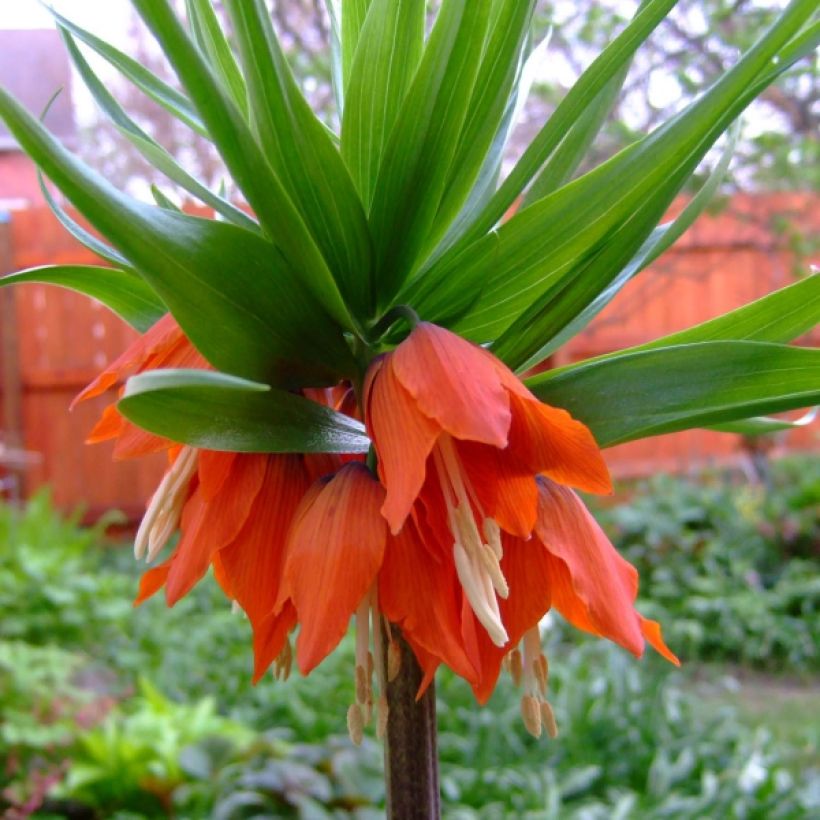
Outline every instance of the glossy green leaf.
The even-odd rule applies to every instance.
[[[568,131],[565,137],[552,153],[531,185],[524,199],[524,207],[548,195],[568,183],[591,147],[601,128],[618,100],[631,64],[627,62],[600,91]]]
[[[246,84],[230,44],[222,29],[221,23],[210,0],[186,0],[186,9],[188,20],[197,43],[202,51],[207,55],[214,70],[221,79],[224,86],[229,92],[231,97],[246,119],[248,118],[248,105]]]
[[[237,207],[211,191],[182,168],[174,158],[146,132],[132,120],[107,89],[80,52],[68,30],[60,29],[71,59],[81,78],[97,104],[123,136],[127,138],[154,167],[194,196],[230,221],[250,230],[258,231],[257,223]]]
[[[157,370],[132,377],[127,381],[124,395],[117,405],[121,413],[140,427],[174,441],[212,450],[235,452],[356,453],[366,452],[370,444],[362,425],[355,420],[295,394],[219,373],[197,370]]]
[[[665,204],[665,198],[658,205],[655,197],[650,197],[633,219],[626,223],[601,252],[595,256],[587,266],[565,277],[570,285],[550,291],[513,323],[492,346],[492,350],[516,370],[523,371],[535,365],[583,329],[620,291],[630,280],[667,250],[693,223],[712,199],[727,171],[740,129],[734,126],[732,135],[715,169],[706,182],[678,216],[668,224],[650,230],[657,221],[656,214]],[[630,259],[636,241],[630,237],[644,235],[651,230],[649,235]],[[621,261],[628,258],[628,263],[623,265]]]
[[[417,68],[423,49],[426,5],[425,0],[372,0],[368,14],[362,27],[346,91],[341,133],[342,154],[366,209],[370,208],[379,170],[386,145]]]
[[[191,102],[187,97],[160,79],[140,63],[112,46],[104,40],[79,26],[47,5],[48,9],[60,27],[68,31],[102,57],[147,96],[201,136],[208,139],[209,135]]]
[[[340,330],[273,246],[258,235],[226,223],[194,218],[151,207],[126,196],[68,152],[18,103],[0,88],[0,114],[19,143],[92,224],[117,247],[166,304],[194,344],[219,369],[275,384],[294,385],[329,383],[353,369],[351,355]]]
[[[352,328],[352,320],[322,255],[299,211],[275,173],[246,121],[176,17],[168,0],[133,0],[134,7],[156,37],[199,113],[234,180],[241,190],[264,229],[290,264],[304,279],[305,283],[336,320],[348,328]]]
[[[600,361],[584,362],[562,370],[544,373],[527,380],[526,385],[544,402],[564,408],[590,428],[601,446],[609,446],[636,439],[692,428],[725,423],[754,416],[810,406],[820,402],[820,350],[749,341],[716,341],[680,345],[618,355]]]
[[[448,227],[459,214],[482,169],[488,152],[499,129],[510,101],[535,7],[535,0],[498,0],[495,5],[479,70],[468,106],[467,115],[460,134],[457,148],[448,172],[444,194],[426,244],[430,251],[446,232]]]
[[[582,117],[598,95],[621,69],[628,64],[637,50],[676,4],[678,0],[650,0],[616,38],[592,63],[568,92],[545,125],[530,144],[498,191],[475,220],[471,230],[464,238],[463,243],[454,250],[454,255],[459,254],[468,243],[477,239],[491,229],[504,215],[526,188],[578,119]]]
[[[136,274],[119,269],[85,265],[53,265],[26,269],[4,276],[0,276],[0,287],[26,283],[35,283],[55,285],[77,291],[100,301],[134,328],[142,332],[146,331],[167,312],[167,308],[148,285]]]
[[[818,413],[818,408],[816,407],[795,420],[791,421],[772,417],[758,417],[717,425],[713,425],[708,428],[715,431],[741,435],[750,437],[754,436],[769,435],[774,433],[797,429],[810,425],[816,420]]]
[[[502,264],[491,266],[486,259],[486,237],[449,260],[458,245],[433,268],[419,287],[413,303],[424,317],[436,321],[437,310],[452,311],[451,303],[483,286],[481,297],[456,329],[464,335],[482,341],[498,337],[514,320],[549,291],[569,283],[575,270],[585,267],[609,244],[619,266],[623,266],[651,232],[653,211],[658,219],[710,146],[758,92],[761,76],[771,79],[789,66],[782,58],[772,71],[772,61],[809,16],[813,4],[804,0],[795,0],[760,41],[703,96],[659,129],[584,176],[524,210],[497,229]]]
[[[158,206],[167,210],[182,213],[181,209],[166,195],[162,191],[159,187],[154,184],[151,184],[150,188],[153,199]]]
[[[325,7],[328,15],[330,31],[329,36],[330,44],[330,65],[331,83],[339,117],[342,117],[344,109],[345,86],[342,47],[341,18],[341,0],[325,0]]]
[[[345,90],[352,74],[352,68],[361,33],[371,4],[371,0],[330,0],[337,5],[338,10],[336,16],[340,20],[341,38],[342,68],[344,86]]]
[[[274,31],[264,0],[227,0],[226,4],[233,22],[247,82],[253,122],[264,154],[291,200],[297,207],[346,301],[356,315],[363,318],[370,312],[371,243],[365,214],[347,169],[337,149],[301,92],[292,74]]]
[[[376,248],[376,285],[379,307],[384,307],[399,289],[417,261],[423,249],[444,192],[449,168],[456,151],[476,78],[490,15],[491,0],[444,0],[411,88],[406,96],[386,149],[377,181],[370,216],[371,230]]]
[[[38,183],[43,196],[49,208],[59,222],[74,239],[101,258],[115,266],[127,270],[131,269],[131,265],[125,257],[93,234],[71,217],[50,192],[41,173],[38,169]]]

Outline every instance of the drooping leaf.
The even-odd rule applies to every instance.
[[[721,424],[764,414],[811,406],[820,402],[820,350],[749,341],[716,341],[678,345],[622,354],[598,361],[585,362],[528,379],[526,384],[541,400],[564,409],[589,426],[600,445],[605,447],[636,439],[692,428]]]
[[[276,384],[293,385],[331,383],[354,368],[350,352],[338,326],[315,299],[274,247],[256,234],[223,222],[194,218],[149,206],[126,196],[68,152],[18,103],[0,88],[0,114],[18,142],[93,225],[114,244],[166,304],[197,348],[219,369]]]
[[[220,373],[198,370],[169,370],[152,371],[132,377],[127,381],[124,395],[117,405],[120,412],[140,427],[177,442],[208,449],[235,452],[360,453],[368,451],[370,443],[361,424],[355,420],[298,395]]]
[[[146,331],[167,312],[167,308],[148,285],[136,274],[115,268],[110,268],[87,265],[54,265],[26,269],[4,276],[0,276],[0,287],[26,283],[37,283],[55,285],[77,291],[100,301],[134,328],[142,332]]]
[[[379,307],[384,307],[399,289],[416,262],[423,248],[443,194],[449,167],[455,153],[473,89],[488,23],[491,0],[444,0],[411,87],[405,99],[388,142],[376,184],[370,215],[370,223],[376,251],[376,287]]]
[[[233,22],[247,82],[253,122],[263,152],[292,202],[296,206],[354,315],[364,319],[370,311],[371,243],[365,213],[347,169],[335,145],[303,96],[291,72],[274,30],[264,0],[227,0],[226,4]]]

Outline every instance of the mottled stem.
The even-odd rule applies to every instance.
[[[398,642],[401,650],[401,663],[398,675],[386,686],[389,711],[388,727],[384,742],[387,807],[387,817],[393,820],[427,820],[440,817],[440,803],[434,684],[430,685],[422,698],[417,702],[416,696],[423,674],[413,652],[394,626],[392,639]]]

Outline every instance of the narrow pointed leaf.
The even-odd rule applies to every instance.
[[[186,0],[186,9],[189,21],[199,47],[208,57],[212,66],[232,98],[247,120],[248,114],[247,92],[244,78],[212,4],[211,0]]]
[[[535,0],[501,0],[496,6],[489,28],[486,44],[456,151],[447,174],[445,193],[439,205],[433,231],[428,238],[428,248],[438,241],[461,210],[481,170],[488,151],[502,123],[513,89],[535,6]]]
[[[574,271],[589,264],[604,247],[616,243],[612,253],[620,254],[625,245],[631,245],[631,254],[617,263],[624,265],[652,231],[651,213],[662,214],[696,166],[711,145],[761,89],[762,76],[770,80],[789,66],[779,53],[809,16],[813,3],[795,0],[760,41],[703,96],[659,129],[584,176],[514,216],[497,230],[502,264],[490,267],[485,257],[487,238],[480,240],[448,261],[458,246],[441,259],[418,286],[414,304],[424,317],[436,321],[436,310],[452,310],[448,303],[460,299],[460,294],[484,286],[481,297],[456,329],[471,338],[484,341],[498,336],[520,315],[550,290],[568,281]],[[773,57],[781,58],[771,70]],[[642,218],[629,228],[639,213]]]
[[[365,214],[347,169],[337,149],[299,89],[280,46],[263,0],[228,0],[227,5],[235,29],[251,102],[252,119],[264,154],[292,201],[296,205],[348,304],[356,315],[363,318],[370,312],[368,298],[370,290],[371,243]]]
[[[344,87],[346,89],[352,72],[352,68],[361,32],[371,4],[371,0],[331,0],[338,3],[338,17],[341,21],[341,30],[342,46],[341,50],[343,61],[342,68]]]
[[[659,205],[654,197],[650,197],[633,218],[614,235],[605,248],[582,269],[571,271],[518,319],[492,345],[493,352],[515,369],[523,371],[535,365],[583,329],[620,291],[630,280],[667,250],[691,225],[707,206],[723,179],[734,151],[740,128],[734,126],[733,133],[716,167],[706,182],[678,216],[669,223],[651,230],[651,226],[657,222],[657,212],[666,205],[663,197]],[[633,256],[633,250],[638,238],[650,231],[649,235]],[[629,259],[628,263],[623,266],[622,259]]]
[[[337,321],[350,328],[352,321],[324,259],[301,215],[271,166],[242,115],[178,20],[168,0],[133,0],[134,7],[156,37],[189,95],[235,181],[245,196],[264,229],[289,262],[304,278],[306,284]]]
[[[129,270],[131,266],[129,262],[124,256],[101,240],[73,219],[50,192],[41,173],[38,169],[38,183],[43,196],[49,208],[56,218],[72,237],[89,250],[104,260],[117,267]]]
[[[0,287],[26,283],[35,283],[55,285],[79,292],[98,300],[140,332],[146,331],[167,312],[167,308],[148,285],[136,274],[119,269],[85,265],[55,265],[27,269],[0,277]]]
[[[383,154],[400,109],[417,69],[423,48],[426,5],[425,0],[373,0],[361,31],[345,95],[345,104],[341,133],[342,154],[366,209],[370,207]]]
[[[71,59],[87,88],[100,108],[109,118],[121,134],[127,138],[154,167],[194,196],[230,221],[250,230],[259,231],[257,223],[237,207],[211,191],[182,168],[174,158],[146,132],[132,120],[107,89],[80,52],[68,30],[60,29]]]
[[[48,9],[60,27],[70,32],[113,66],[125,77],[151,99],[204,138],[209,139],[209,135],[190,100],[184,95],[163,81],[137,61],[112,46],[104,40],[79,26],[50,7]]]
[[[367,451],[370,443],[361,424],[355,420],[295,394],[224,374],[198,370],[159,370],[132,377],[127,381],[124,395],[117,405],[121,413],[140,427],[174,441],[212,450],[235,452],[290,452],[361,453]]]
[[[745,436],[757,436],[797,429],[811,425],[816,419],[819,411],[816,406],[796,420],[792,421],[771,417],[756,417],[724,424],[712,425],[708,428],[715,431]]]
[[[380,168],[370,214],[371,231],[376,245],[377,290],[380,307],[384,307],[401,286],[417,261],[426,241],[444,191],[449,167],[456,150],[474,85],[489,19],[491,0],[444,0],[415,78],[397,119]]]
[[[275,384],[292,385],[331,383],[353,368],[350,351],[339,329],[271,244],[255,234],[225,223],[185,216],[143,204],[125,195],[63,148],[21,105],[0,88],[0,114],[19,143],[92,224],[115,245],[166,304],[194,344],[217,368]]]
[[[725,423],[754,416],[810,406],[820,402],[820,350],[749,341],[717,341],[672,346],[624,354],[600,361],[586,362],[557,372],[545,373],[527,380],[527,386],[543,401],[563,408],[589,426],[601,446],[609,446],[636,439],[692,428]]]
[[[476,219],[471,230],[464,238],[464,245],[486,233],[499,221],[536,175],[567,133],[618,71],[628,64],[633,55],[676,4],[678,0],[650,0],[616,38],[593,62],[569,91],[545,125],[530,144],[499,190]],[[455,252],[463,250],[461,245]]]

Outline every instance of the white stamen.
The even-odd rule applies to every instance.
[[[447,511],[448,522],[454,541],[454,559],[460,583],[476,616],[496,645],[503,646],[509,638],[503,625],[496,596],[508,597],[509,589],[499,563],[502,553],[500,529],[494,520],[486,517],[469,482],[463,474],[457,452],[449,436],[443,435],[434,451],[434,459]],[[477,524],[474,508],[482,522],[483,538]]]
[[[186,498],[187,488],[196,470],[197,465],[198,451],[190,447],[184,447],[161,481],[150,502],[136,535],[134,549],[136,558],[139,559],[146,555],[149,562],[155,558],[177,527]]]

